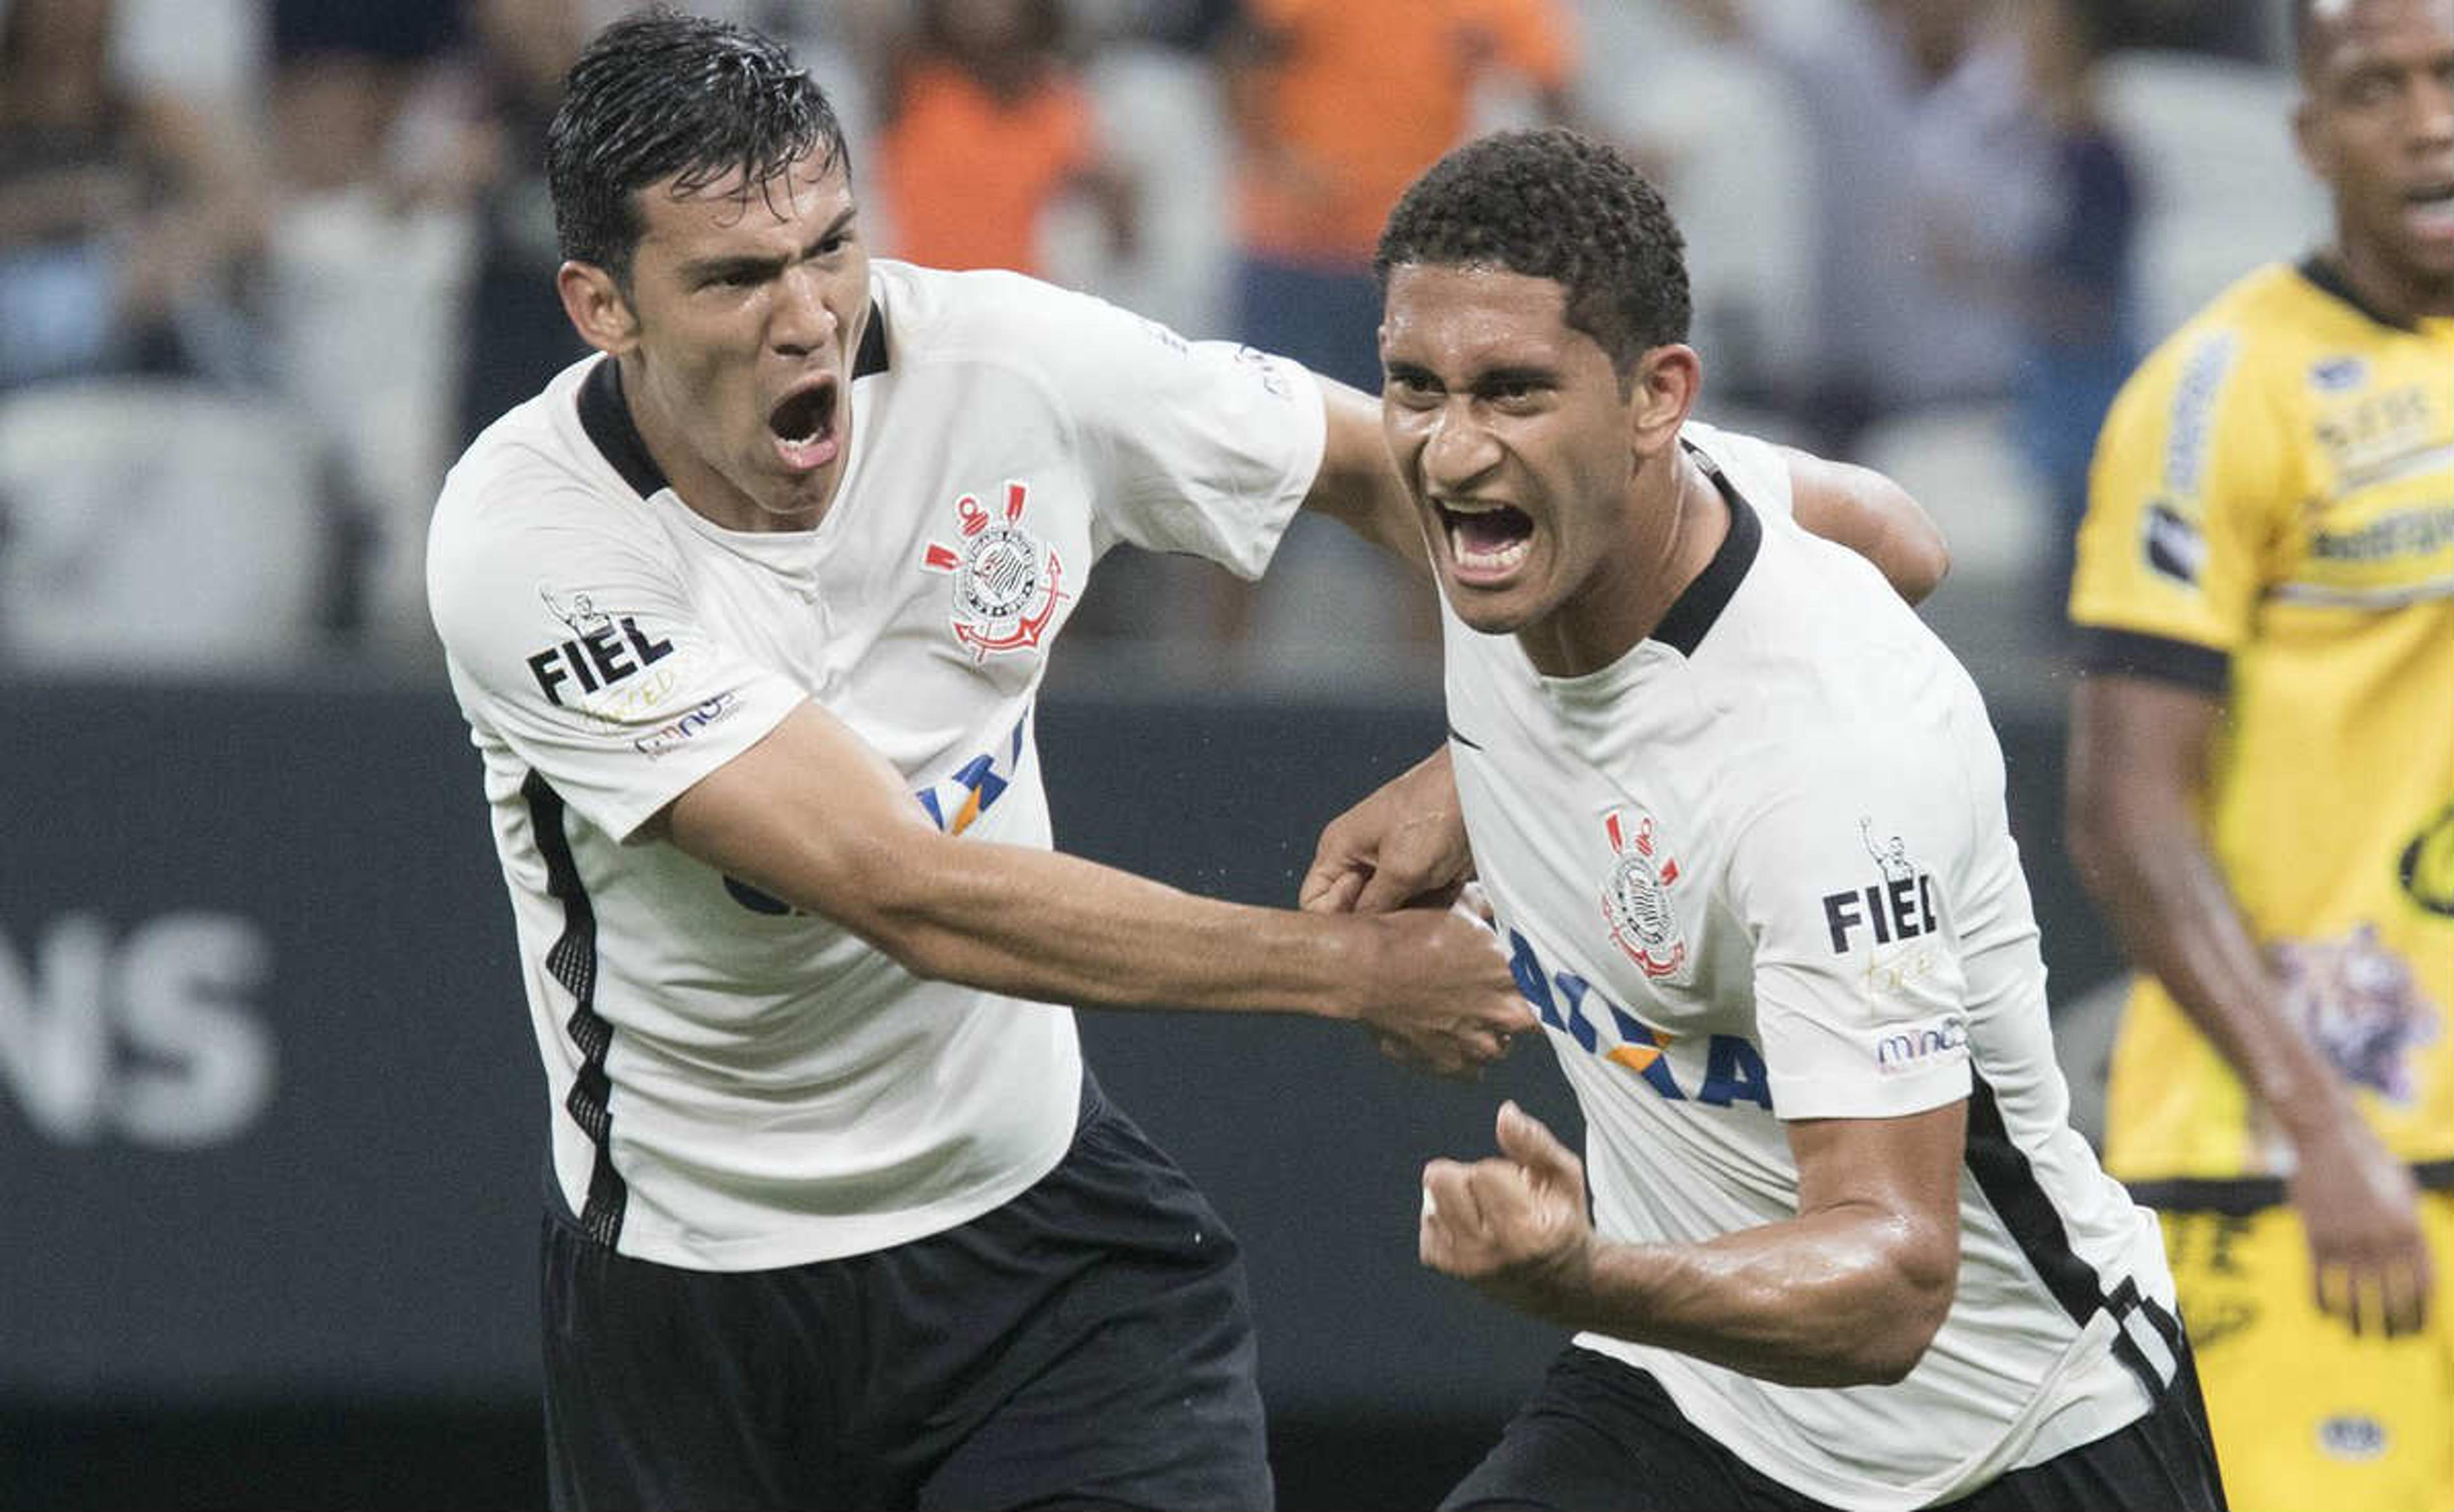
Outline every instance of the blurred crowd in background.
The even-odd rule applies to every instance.
[[[1911,487],[1951,534],[1957,569],[1929,612],[1999,698],[2051,696],[2068,541],[2102,412],[2139,353],[2217,289],[2258,263],[2299,254],[2323,232],[2323,202],[2291,156],[2284,5],[2265,0],[697,0],[792,41],[845,116],[874,250],[942,267],[1011,267],[1095,292],[1197,336],[1246,340],[1377,390],[1372,242],[1398,192],[1454,141],[1498,126],[1559,121],[1617,142],[1661,184],[1688,236],[1708,419],[1883,467]],[[557,255],[540,158],[562,71],[614,0],[0,0],[0,667],[20,674],[293,675],[334,666],[426,678],[440,669],[421,586],[424,524],[443,473],[475,432],[581,353],[553,292]],[[1112,559],[1068,639],[1097,668],[1210,687],[1421,687],[1436,661],[1428,593],[1335,532],[1302,528],[1257,588],[1182,561]]]

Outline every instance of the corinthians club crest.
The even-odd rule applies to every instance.
[[[990,654],[1036,648],[1053,621],[1058,604],[1070,595],[1061,588],[1061,566],[1056,552],[1019,523],[1028,502],[1028,485],[1017,480],[1005,483],[1002,508],[994,515],[974,494],[955,501],[961,543],[954,547],[931,540],[922,558],[926,569],[952,575],[952,629],[955,637],[979,663]]]
[[[1681,876],[1678,861],[1664,853],[1653,816],[1639,809],[1633,811],[1614,810],[1604,817],[1604,825],[1617,858],[1602,893],[1603,912],[1613,938],[1648,978],[1667,977],[1680,969],[1687,956],[1669,892]]]

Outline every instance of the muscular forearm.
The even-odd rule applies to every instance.
[[[929,843],[960,854],[904,858],[892,880],[858,903],[837,902],[836,916],[915,972],[1037,999],[1103,1006],[1161,1006],[1231,1011],[1297,1011],[1334,1018],[1357,1017],[1351,985],[1373,975],[1377,939],[1364,930],[1315,928],[1318,923],[1340,922],[1198,897],[1151,880],[1058,854],[939,838]]]
[[[2110,674],[2083,680],[2074,700],[2070,751],[2069,841],[2080,877],[2136,966],[2157,978],[2259,1101],[2297,1138],[2340,1122],[2349,1114],[2347,1092],[2285,1017],[2266,963],[2209,847],[2195,800],[2206,779],[2207,745],[2222,716],[2222,704],[2203,694]]]
[[[1914,1234],[1907,1220],[1870,1208],[1836,1208],[1693,1244],[1626,1244],[1596,1239],[1532,1285],[1520,1302],[1559,1323],[1675,1350],[1758,1378],[1792,1385],[1835,1386],[1897,1381],[1921,1359],[1948,1309],[1958,1271],[1956,1229],[1946,1246]]]
[[[2082,852],[2082,875],[2135,965],[2155,977],[2242,1080],[2249,1094],[2289,1130],[2335,1107],[2343,1096],[2341,1081],[2320,1060],[2303,1035],[2287,1023],[2262,955],[2194,820],[2184,813],[2131,813],[2115,837]]]
[[[670,842],[686,855],[855,933],[914,973],[1041,1001],[1096,1005],[1296,1012],[1358,1019],[1400,1038],[1436,1071],[1458,1071],[1502,1052],[1507,1035],[1533,1022],[1488,932],[1436,909],[1369,918],[1311,916],[1200,898],[1149,879],[1053,852],[941,833],[910,799],[901,775],[825,710],[805,703],[750,747],[686,790],[636,839]]]

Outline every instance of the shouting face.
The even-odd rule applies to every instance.
[[[868,254],[856,232],[856,209],[845,166],[814,153],[755,184],[739,171],[686,194],[670,180],[639,192],[642,230],[626,280],[587,265],[567,264],[562,273],[565,304],[591,343],[621,358],[626,398],[648,448],[685,502],[719,525],[746,531],[801,530],[815,525],[841,482],[852,426],[850,375],[869,309]]]
[[[1416,500],[1444,591],[1459,619],[1481,633],[1518,635],[1543,672],[1569,675],[1611,661],[1643,634],[1647,589],[1660,575],[1670,521],[1643,506],[1637,470],[1676,434],[1677,413],[1664,425],[1646,379],[1654,354],[1631,384],[1623,384],[1601,345],[1567,322],[1566,293],[1558,281],[1483,266],[1400,264],[1390,271],[1380,341],[1385,371],[1384,425],[1391,452]]]

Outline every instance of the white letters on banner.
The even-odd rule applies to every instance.
[[[115,940],[109,921],[89,912],[61,915],[41,928],[23,947],[0,931],[0,1088],[38,1135],[61,1144],[82,1145],[113,1136],[151,1149],[194,1149],[237,1139],[269,1107],[275,1084],[276,1042],[252,999],[269,978],[273,951],[254,921],[229,914],[170,913],[140,922]]]

